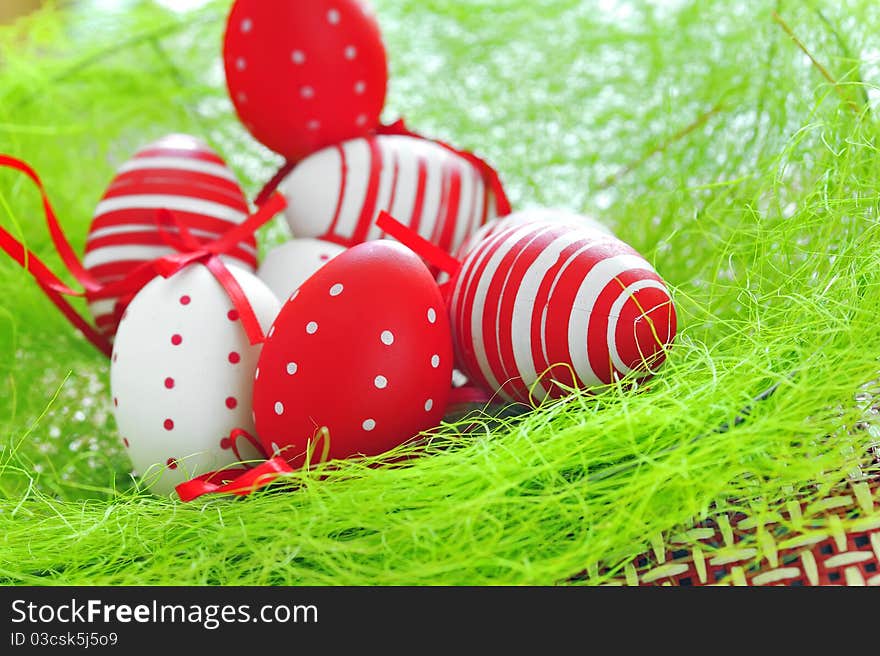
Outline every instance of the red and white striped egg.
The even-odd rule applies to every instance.
[[[498,230],[534,221],[555,222],[601,231],[610,235],[614,234],[610,227],[592,216],[581,214],[562,208],[535,207],[518,210],[506,216],[496,218],[486,223],[476,232],[458,249],[456,254],[459,259],[463,259],[471,249],[481,241],[496,233]]]
[[[205,265],[193,264],[166,279],[157,276],[135,295],[121,320],[111,355],[110,384],[117,427],[132,463],[146,488],[162,496],[172,492],[175,486],[191,478],[233,464],[239,459],[223,442],[236,427],[253,433],[252,402],[253,377],[262,345],[251,345],[238,316],[226,292]],[[227,267],[240,285],[264,331],[269,327],[281,306],[271,291],[254,275],[232,264]],[[246,458],[260,457],[242,441],[240,452]]]
[[[290,240],[271,249],[262,260],[256,274],[275,294],[278,299],[283,302],[304,282],[323,266],[346,249],[334,243],[319,239],[303,238]]]
[[[127,162],[120,167],[96,208],[87,238],[82,265],[102,285],[118,282],[142,264],[176,252],[164,240],[157,227],[158,209],[168,209],[202,241],[214,240],[248,217],[248,204],[237,180],[222,158],[201,140],[185,134],[173,134],[162,138],[141,149]],[[112,339],[125,304],[129,299],[110,298],[90,301],[89,308],[99,330]],[[255,239],[251,238],[238,244],[224,259],[252,272],[257,268]]]
[[[236,0],[227,19],[223,50],[227,88],[239,118],[256,140],[293,162],[325,146],[369,134],[378,126],[386,95],[388,78],[387,57],[378,22],[367,4],[358,0]]]
[[[496,200],[482,172],[464,158],[430,140],[403,135],[382,135],[373,137],[350,140],[322,150],[301,161],[282,182],[279,187],[288,204],[284,214],[295,237],[318,237],[347,247],[385,236],[374,222],[381,210],[387,211],[399,221],[447,252],[453,252],[486,222],[496,216]]]
[[[573,388],[598,388],[632,374],[637,377],[649,377],[663,361],[676,333],[676,312],[669,290],[653,267],[629,245],[606,232],[555,222],[529,222],[499,229],[469,252],[454,280],[449,308],[458,362],[473,382],[504,400],[535,404],[547,397],[562,397]]]

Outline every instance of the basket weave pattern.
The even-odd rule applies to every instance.
[[[626,563],[606,584],[633,586],[689,586],[712,585],[761,586],[880,586],[880,472],[862,480],[849,481],[818,500],[812,499],[808,502],[788,501],[775,517],[760,519],[741,513],[727,514],[700,522],[665,543],[661,540],[652,548]]]

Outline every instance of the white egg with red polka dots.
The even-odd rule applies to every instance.
[[[168,495],[182,482],[240,461],[226,438],[235,427],[253,433],[252,388],[261,345],[251,346],[239,316],[224,288],[205,266],[194,263],[168,278],[156,277],[141,289],[130,303],[120,323],[111,358],[110,382],[114,413],[119,434],[144,488],[158,495]],[[243,290],[263,331],[271,325],[281,305],[270,289],[254,275],[231,264],[228,269]],[[247,459],[260,457],[243,439],[237,444],[240,457]]]
[[[285,302],[298,287],[334,257],[345,251],[344,247],[326,240],[310,238],[301,238],[291,240],[274,248],[268,252],[258,268],[257,275],[275,294],[279,301]]]

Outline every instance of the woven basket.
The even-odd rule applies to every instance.
[[[763,520],[740,513],[724,514],[696,523],[671,539],[658,541],[655,547],[637,556],[616,571],[604,584],[632,586],[691,586],[714,585],[760,586],[880,586],[880,476],[878,450],[875,444],[871,449],[873,464],[817,499],[813,493],[808,502],[792,500],[777,509],[776,517]],[[588,580],[591,573],[583,572],[575,579]],[[600,571],[604,576],[609,575],[609,570]]]

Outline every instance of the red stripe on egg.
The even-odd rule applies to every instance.
[[[540,266],[539,258],[559,236],[559,231],[550,229],[545,231],[533,232],[510,267],[505,284],[499,293],[500,302],[497,321],[498,346],[497,355],[504,373],[504,380],[514,380],[513,384],[506,387],[517,389],[523,385],[518,381],[527,371],[517,364],[514,346],[515,325],[524,325],[525,329],[532,322],[524,323],[523,318],[532,316],[534,309],[534,301],[526,300],[522,312],[515,312],[516,303],[525,281],[526,275],[536,264]],[[538,372],[528,372],[536,377]]]
[[[545,329],[547,325],[553,326],[549,319],[551,303],[555,308],[560,302],[556,292],[557,285],[563,273],[578,254],[586,250],[592,242],[591,240],[579,239],[562,249],[557,260],[545,273],[537,292],[531,317],[530,336],[530,345],[536,373],[547,372],[553,366],[560,362],[552,360],[547,353]],[[573,381],[569,370],[565,367],[553,367],[552,377],[565,384],[572,385]],[[540,385],[544,393],[553,396],[559,396],[561,391],[558,386],[552,384],[552,380],[542,376]]]
[[[569,326],[575,313],[587,315],[593,310],[590,306],[576,306],[576,300],[580,289],[590,272],[602,260],[594,258],[594,253],[598,248],[596,244],[591,244],[577,255],[561,273],[553,291],[555,301],[549,305],[547,315],[543,340],[549,362],[553,365],[565,363],[571,364],[572,368],[562,366],[554,368],[553,378],[566,386],[575,387],[580,382],[590,386],[605,382],[588,367],[575,370],[578,353],[587,349],[586,332],[578,336],[583,343],[571,343],[569,336]],[[588,365],[589,360],[585,358]]]
[[[419,233],[424,209],[424,204],[427,181],[427,163],[421,156],[417,156],[417,183],[409,225],[414,232]]]
[[[393,164],[393,168],[391,181],[390,194],[387,204],[389,212],[392,216],[396,216],[395,203],[397,196],[398,181],[400,172],[400,165],[398,153],[395,151],[391,151],[390,156]],[[384,231],[380,231],[379,238],[385,238],[386,234]]]
[[[340,168],[340,182],[334,214],[330,225],[324,238],[332,241],[336,234],[336,229],[338,225],[341,214],[347,186],[348,169],[345,149],[340,145],[333,146],[338,153]],[[295,198],[291,200],[295,203]]]
[[[157,195],[180,196],[202,199],[225,205],[239,212],[247,213],[248,209],[246,202],[237,184],[224,179],[183,171],[163,171],[154,173],[136,170],[124,174],[117,178],[104,194],[103,199],[114,198],[146,193]]]
[[[439,215],[438,226],[442,229],[435,244],[447,252],[452,252],[453,250],[456,227],[461,201],[462,182],[460,168],[450,163],[446,168],[445,177],[448,183],[444,194],[445,206]]]
[[[429,140],[399,135],[380,135],[374,137],[350,140],[334,147],[342,159],[339,181],[327,188],[327,179],[335,176],[336,159],[328,158],[326,150],[300,161],[280,185],[289,200],[287,214],[292,234],[297,236],[321,238],[348,246],[383,236],[374,224],[378,211],[387,211],[414,231],[452,254],[484,221],[487,211],[486,205],[478,203],[488,186],[482,174],[471,162]]]
[[[468,258],[459,277],[460,290],[457,303],[460,308],[458,319],[455,323],[461,334],[457,341],[462,347],[461,357],[472,379],[487,389],[495,391],[499,388],[498,381],[494,380],[490,370],[484,369],[479,360],[485,356],[485,350],[481,347],[482,337],[482,320],[483,314],[482,301],[477,305],[477,291],[484,277],[493,273],[494,268],[487,274],[487,268],[504,238],[510,236],[511,232],[501,231],[496,237],[485,241],[473,252],[473,256]],[[474,325],[480,325],[480,343],[475,341]]]
[[[471,180],[471,197],[469,206],[462,205],[462,215],[458,216],[458,221],[465,224],[461,233],[456,236],[455,242],[458,244],[457,249],[471,237],[481,225],[477,217],[482,211],[477,209],[481,198],[481,191],[484,187],[481,175],[476,169],[471,169],[469,173]]]
[[[457,319],[454,324],[461,333],[457,342],[462,348],[461,358],[463,362],[469,362],[467,368],[475,378],[487,388],[491,388],[476,362],[475,357],[473,340],[474,308],[474,299],[478,281],[483,272],[499,241],[499,238],[485,240],[478,248],[474,249],[473,256],[466,261],[460,274],[456,288],[456,300],[453,306],[458,308]]]
[[[110,228],[118,228],[132,226],[136,228],[151,227],[156,226],[156,209],[128,209],[104,213],[93,221],[90,232],[90,238],[93,233]],[[183,211],[178,211],[174,213],[188,228],[212,233],[219,236],[235,226],[234,222],[202,214]]]
[[[368,147],[369,164],[367,178],[367,188],[365,196],[360,208],[360,212],[356,224],[355,230],[351,238],[353,244],[365,242],[377,212],[377,206],[383,161],[383,153],[376,138],[369,138],[365,140]]]
[[[168,245],[165,237],[154,231],[126,231],[107,235],[89,240],[85,252],[90,253],[114,246],[156,246],[167,247]],[[253,249],[245,250],[239,247],[228,251],[226,255],[239,261],[238,264],[247,268],[252,267],[257,262]],[[200,236],[203,240],[210,241],[219,238],[220,234],[206,237]],[[170,231],[174,235],[178,231]],[[95,266],[89,270],[94,271]]]
[[[548,393],[556,398],[566,393],[562,387],[590,387],[610,383],[636,369],[648,375],[659,365],[676,331],[674,308],[667,288],[652,267],[628,245],[610,235],[551,222],[541,222],[501,228],[478,243],[465,258],[453,290],[450,309],[459,361],[473,381],[509,400],[538,402]],[[528,390],[538,379],[533,399]],[[646,357],[652,365],[650,372],[645,366]]]
[[[167,157],[191,159],[226,166],[225,161],[218,155],[202,147],[186,148],[162,147],[161,141],[156,143],[156,147],[149,147],[142,150],[138,151],[134,158],[138,159],[160,157]]]
[[[615,310],[618,317],[626,305],[639,305],[638,300],[639,295],[652,300],[650,307],[644,307],[645,314],[650,315],[655,308],[656,294],[661,292],[663,301],[668,300],[668,296],[655,288],[647,287],[642,289],[653,289],[655,294],[648,294],[641,290],[626,293],[630,286],[643,281],[653,281],[662,285],[662,281],[652,270],[645,268],[640,269],[630,268],[612,278],[598,296],[594,306],[596,310],[591,316],[587,331],[588,337],[588,350],[591,367],[608,383],[613,382],[614,377],[623,377],[639,363],[639,350],[647,355],[654,355],[656,347],[661,346],[654,340],[645,339],[646,335],[626,335],[624,342],[618,341],[619,330],[609,336],[609,322],[616,302],[623,301],[623,305]],[[615,344],[623,352],[618,355],[611,352],[611,347]],[[623,362],[614,363],[614,355]],[[636,309],[638,315],[643,314]],[[618,321],[618,329],[622,325]]]
[[[483,300],[482,311],[483,348],[486,361],[501,389],[505,391],[510,387],[506,382],[519,377],[516,369],[506,362],[503,354],[505,341],[510,339],[510,326],[503,335],[501,304],[507,297],[514,297],[519,284],[518,274],[522,272],[520,263],[524,261],[528,265],[530,252],[534,252],[533,244],[540,248],[549,237],[542,231],[526,232],[518,239],[510,239],[500,243],[496,250],[496,254],[510,247],[499,261],[490,264],[484,275],[491,276],[489,284],[480,296]],[[513,381],[513,388],[518,387],[518,383]]]
[[[119,281],[146,262],[175,252],[159,232],[157,216],[161,209],[171,210],[177,219],[191,230],[196,238],[206,243],[217,239],[248,217],[248,204],[240,187],[222,158],[201,141],[187,135],[169,135],[139,150],[134,157],[120,167],[95,210],[82,260],[84,268],[102,284]],[[115,331],[115,312],[111,311],[117,298],[88,303],[98,325],[110,337]],[[247,270],[254,271],[257,263],[256,241],[252,237],[241,242],[227,257]],[[167,232],[174,233],[176,229],[168,227]]]

